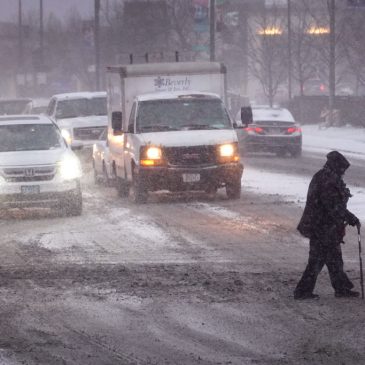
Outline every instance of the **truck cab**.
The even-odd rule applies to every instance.
[[[126,89],[116,94],[123,95],[121,104],[126,111],[126,98],[128,98],[130,113],[125,116],[122,109],[111,111],[108,132],[109,147],[118,191],[121,196],[129,195],[137,203],[146,202],[149,191],[168,190],[172,192],[189,191],[203,191],[214,194],[218,188],[225,187],[228,198],[235,199],[240,198],[243,167],[240,161],[237,137],[232,123],[220,94],[204,91],[189,90],[152,92],[144,94],[136,94],[130,99]],[[107,106],[112,107],[112,95],[110,95]],[[111,93],[119,90],[113,89]]]

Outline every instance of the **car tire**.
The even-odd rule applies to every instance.
[[[301,146],[299,147],[298,147],[294,149],[290,152],[292,157],[294,158],[298,158],[302,156],[302,150]]]
[[[218,189],[217,186],[212,185],[208,185],[205,189],[205,193],[210,197],[208,198],[215,198],[216,194]]]
[[[276,155],[279,157],[285,157],[286,153],[287,153],[286,149],[282,148],[281,148],[276,151]]]
[[[116,187],[118,194],[119,197],[124,198],[128,196],[129,192],[129,185],[124,179],[117,177],[116,178]]]
[[[235,179],[237,180],[227,183],[226,184],[226,194],[229,200],[230,199],[240,199],[241,193],[241,180],[239,179]]]
[[[142,182],[134,168],[133,174],[132,183],[130,187],[130,192],[129,196],[131,201],[136,204],[142,204],[147,202],[148,196],[148,191],[146,186],[143,181]]]
[[[106,186],[110,186],[111,181],[108,175],[106,167],[104,160],[102,165],[103,175],[103,181]]]
[[[95,161],[93,159],[92,167],[93,165],[93,171],[94,181],[95,185],[100,185],[101,181],[100,183],[100,179],[97,173],[95,165]]]

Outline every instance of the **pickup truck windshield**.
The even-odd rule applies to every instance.
[[[231,123],[227,113],[221,101],[217,99],[178,99],[159,100],[145,101],[139,103],[137,119],[137,132],[162,131],[190,130],[217,129],[232,129]]]
[[[21,151],[32,151],[47,150],[59,148],[62,146],[62,138],[58,130],[54,125],[48,124],[15,124],[11,125],[0,125],[0,152]]]
[[[98,97],[96,98],[86,98],[65,100],[59,101],[57,105],[56,117],[60,119],[73,118],[78,117],[98,115],[99,116],[107,116],[107,102],[106,97]]]

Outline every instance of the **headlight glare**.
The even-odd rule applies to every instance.
[[[62,129],[61,132],[62,137],[63,137],[69,146],[71,146],[72,141],[72,137],[70,131],[66,129]]]
[[[77,158],[73,157],[68,157],[64,159],[63,159],[60,164],[60,172],[62,179],[67,180],[71,180],[81,178],[82,172],[80,163]]]
[[[238,150],[238,144],[236,143],[228,143],[226,144],[220,145],[218,149],[218,159],[220,163],[232,163],[239,162],[240,158]]]
[[[146,155],[147,159],[154,160],[160,160],[162,156],[162,152],[160,148],[158,147],[149,147],[146,151]]]
[[[141,157],[140,162],[141,166],[149,167],[154,166],[160,166],[164,164],[163,153],[161,148],[160,147],[152,146],[146,146],[141,149]]]
[[[231,144],[223,144],[225,145],[221,145],[219,149],[220,155],[222,157],[232,157],[235,153],[235,149],[233,145]]]

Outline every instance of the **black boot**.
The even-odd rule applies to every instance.
[[[319,299],[319,295],[311,293],[294,293],[294,299],[297,300],[314,299]]]
[[[359,292],[348,289],[344,290],[338,291],[335,292],[335,297],[341,298],[356,298],[360,296]]]

